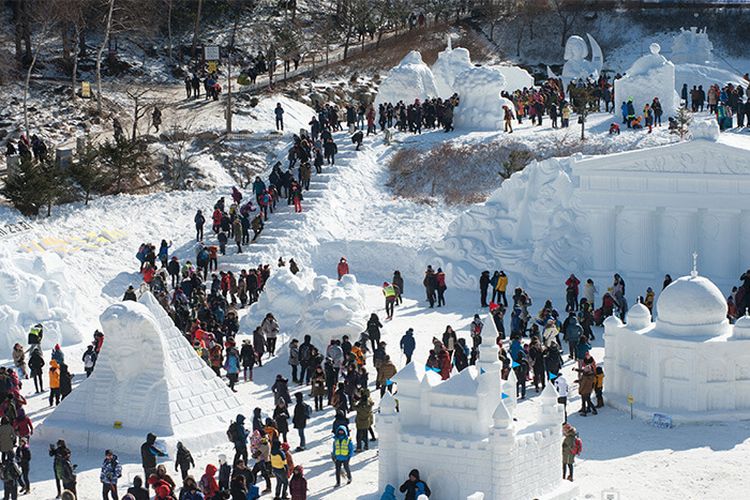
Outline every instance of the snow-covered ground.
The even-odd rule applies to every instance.
[[[323,166],[323,174],[313,176],[310,191],[305,193],[302,215],[281,203],[258,240],[239,255],[231,243],[227,255],[219,259],[220,269],[238,270],[293,257],[303,269],[334,278],[339,257],[347,256],[351,271],[364,287],[366,312],[377,312],[383,317],[383,300],[379,285],[398,267],[406,279],[404,306],[397,308],[395,318],[384,327],[383,338],[399,369],[405,361],[398,351],[399,338],[407,328],[414,328],[417,340],[416,362],[424,362],[433,336],[440,336],[448,324],[468,339],[468,325],[478,309],[478,293],[448,289],[446,308],[427,309],[421,286],[421,271],[429,263],[420,259],[420,251],[444,235],[449,225],[465,207],[417,203],[393,197],[386,185],[388,177],[387,160],[395,149],[407,145],[424,146],[447,138],[441,131],[417,136],[397,134],[393,147],[384,146],[380,136],[368,140],[357,152],[345,134],[335,134],[339,149],[335,166]],[[58,253],[62,258],[69,288],[62,292],[75,297],[80,307],[75,321],[84,333],[84,342],[64,349],[77,385],[84,379],[80,356],[105,307],[119,300],[129,284],[140,284],[135,254],[141,242],[173,241],[172,252],[182,260],[195,258],[193,219],[196,208],[209,211],[220,195],[229,198],[229,184],[209,191],[185,191],[134,196],[126,195],[95,199],[87,207],[79,204],[56,208],[52,217],[29,221],[33,229],[0,240],[3,252],[12,260],[15,253]],[[750,448],[750,425],[744,422],[721,425],[689,425],[661,430],[607,407],[597,416],[583,418],[573,414],[570,419],[580,433],[585,447],[575,473],[583,498],[599,498],[603,490],[619,490],[621,498],[713,498],[741,496],[750,483],[743,473]],[[312,417],[307,433],[308,451],[293,454],[295,462],[304,465],[312,499],[377,498],[377,443],[368,451],[356,455],[352,462],[354,483],[334,491],[333,469],[329,456],[332,409]],[[255,406],[270,414],[274,403],[269,388],[277,373],[290,374],[283,345],[278,356],[256,369],[254,382],[240,383],[238,396],[248,417]],[[78,470],[79,497],[89,500],[100,496],[99,471],[104,449],[87,449],[84,443],[70,443]],[[32,498],[46,500],[55,496],[51,462],[46,453],[48,443],[32,439]],[[673,141],[666,133],[625,132],[615,140],[606,135],[608,115],[592,116],[592,141],[621,141],[633,148]],[[288,132],[277,143],[276,156],[283,161],[290,132],[304,126],[312,115],[309,108],[285,101]],[[247,123],[235,121],[237,129],[250,129],[260,135],[271,135],[273,98],[255,107],[258,119]],[[45,395],[35,395],[28,382],[22,391],[29,401],[28,411],[37,426],[50,413]],[[115,450],[125,465],[120,494],[141,469],[136,449]],[[199,477],[207,463],[217,463],[218,453],[233,455],[229,442],[217,442],[215,449],[196,457],[197,469],[192,473]],[[552,134],[524,125],[513,135],[531,143],[554,141]],[[456,141],[497,140],[499,133],[451,134],[447,136]],[[298,335],[291,320],[275,310],[286,339]],[[207,127],[221,128],[221,119],[215,111],[201,116]],[[548,296],[562,310],[564,289],[549,289]],[[13,210],[1,208],[0,219],[11,222],[23,219]],[[592,353],[598,361],[604,357],[600,330]],[[529,399],[521,403],[522,412],[537,405],[532,388]],[[569,363],[564,370],[569,381],[575,380]],[[214,164],[215,179],[228,181]],[[578,397],[574,394],[569,410],[577,409]],[[295,432],[289,434],[293,448],[298,443]],[[547,297],[535,297],[537,305]]]

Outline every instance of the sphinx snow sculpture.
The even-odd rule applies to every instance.
[[[615,106],[632,99],[636,113],[640,114],[645,104],[651,104],[654,97],[658,97],[662,105],[665,117],[675,114],[681,101],[675,90],[675,65],[660,54],[661,46],[654,42],[650,46],[650,53],[641,57],[635,61],[622,78],[614,81],[615,101]]]
[[[584,39],[578,35],[574,35],[569,38],[566,43],[564,54],[565,63],[563,67],[562,76],[563,83],[566,87],[572,81],[585,80],[589,78],[593,80],[598,79],[603,66],[603,54],[601,48],[593,37],[587,33],[586,35],[591,47],[591,60],[586,59],[589,55],[589,49]],[[548,76],[555,77],[554,73],[548,68]]]
[[[151,432],[164,439],[169,451],[174,451],[177,441],[181,441],[194,452],[210,449],[224,438],[229,422],[243,411],[238,399],[197,354],[151,293],[145,293],[139,303],[128,301],[115,304],[107,308],[100,317],[105,339],[94,373],[69,395],[45,420],[38,430],[41,438],[53,441],[61,438],[81,446],[86,445],[94,449],[113,449],[122,454],[136,454],[147,433]]]
[[[438,97],[438,92],[433,74],[429,67],[423,61],[421,55],[418,51],[411,51],[402,59],[400,63],[389,71],[379,88],[375,101],[375,106],[388,102],[395,103],[402,101],[407,104],[413,103],[417,98],[421,101],[431,97]]]
[[[502,74],[498,69],[491,67],[472,67],[459,75],[456,79],[454,86],[460,97],[460,103],[454,112],[454,124],[457,129],[480,130],[502,130],[504,113],[503,106],[507,106],[513,111],[513,105],[511,101],[500,97],[500,93],[505,87],[505,80]]]

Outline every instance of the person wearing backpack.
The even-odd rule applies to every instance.
[[[247,443],[248,433],[244,426],[245,418],[243,414],[238,414],[235,421],[231,423],[227,432],[227,436],[234,445],[235,449],[235,456],[233,462],[235,466],[241,457],[246,464],[248,459]]]
[[[312,360],[312,354],[313,346],[311,343],[311,335],[305,335],[303,342],[299,347],[298,354],[300,369],[298,382],[301,384],[309,384],[312,377],[313,368],[311,364]]]
[[[300,443],[295,451],[304,451],[306,446],[305,431],[307,420],[312,416],[312,410],[310,406],[303,401],[303,394],[300,392],[294,394],[296,402],[293,413],[292,421],[294,426],[298,431],[300,439]]]
[[[18,490],[19,480],[21,477],[21,471],[13,457],[10,457],[5,459],[0,467],[0,473],[2,477],[4,488],[4,498],[16,500],[18,495]]]
[[[566,422],[563,426],[563,433],[564,437],[562,445],[563,478],[573,482],[573,473],[575,458],[577,456],[582,452],[582,443],[577,434],[576,428]],[[566,478],[566,471],[570,472],[569,473]]]
[[[412,469],[409,474],[409,478],[399,488],[400,492],[405,493],[405,500],[417,500],[423,495],[427,497],[431,496],[431,491],[427,484],[422,480],[420,478],[420,472],[416,469]]]
[[[93,372],[97,357],[97,354],[95,350],[93,345],[89,345],[83,355],[82,360],[84,364],[85,373],[87,378],[90,377],[91,373]]]

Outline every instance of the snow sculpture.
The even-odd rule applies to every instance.
[[[450,46],[439,53],[436,61],[431,68],[435,81],[439,96],[445,99],[451,96],[455,91],[454,85],[459,74],[469,69],[473,68],[470,58],[470,54],[468,50],[464,48],[458,48],[452,49]]]
[[[81,326],[74,321],[79,310],[76,292],[66,275],[63,261],[57,254],[49,253],[37,256],[16,253],[0,255],[0,327],[4,333],[0,342],[0,348],[9,353],[15,343],[26,344],[26,334],[35,323],[43,323],[44,330],[43,348],[50,349],[56,344],[67,345],[80,342],[82,338]]]
[[[500,97],[500,93],[505,87],[505,80],[501,72],[495,68],[485,67],[473,67],[461,73],[456,79],[454,86],[460,97],[460,103],[454,112],[454,124],[457,129],[472,130],[502,130],[504,113],[503,106],[507,106],[513,111],[513,105],[511,101]]]
[[[646,419],[654,412],[668,413],[677,422],[694,422],[747,419],[750,415],[750,346],[748,335],[749,317],[741,318],[733,327],[726,318],[727,305],[722,293],[714,283],[695,272],[677,279],[662,292],[656,301],[657,320],[652,322],[647,309],[641,304],[634,305],[628,315],[626,325],[615,319],[605,321],[605,363],[608,368],[609,404],[627,411],[627,395],[632,394],[635,400],[635,411]]]
[[[720,136],[720,129],[718,123],[715,119],[708,119],[710,120],[695,121],[691,123],[689,129],[691,137],[695,140],[700,139],[712,141],[717,141]]]
[[[388,102],[395,103],[402,101],[407,104],[413,103],[417,98],[421,101],[438,95],[435,79],[430,69],[422,60],[421,54],[417,51],[411,51],[402,59],[400,63],[389,71],[379,88],[375,101],[375,106]]]
[[[483,269],[495,269],[499,264],[505,269],[515,271],[510,281],[526,287],[538,285],[544,289],[543,283],[551,276],[562,276],[586,264],[587,240],[575,228],[579,213],[573,202],[574,186],[564,166],[565,160],[549,159],[541,162],[532,162],[522,171],[512,175],[483,205],[473,207],[459,217],[450,225],[445,239],[433,245],[432,251],[453,285],[463,288],[475,288],[476,278]]]
[[[525,88],[530,88],[534,86],[534,77],[524,69],[517,66],[493,65],[490,68],[497,69],[502,74],[505,80],[505,89],[510,93],[516,90],[521,90]]]
[[[279,268],[269,279],[257,303],[252,306],[250,311],[241,321],[242,331],[251,332],[257,327],[268,312],[272,312],[282,327],[282,332],[288,331],[301,341],[304,335],[310,334],[314,344],[320,348],[327,345],[332,338],[347,335],[357,340],[366,325],[367,316],[363,289],[358,283],[354,275],[345,275],[338,281],[303,271],[294,276],[287,268]]]
[[[589,55],[589,49],[584,39],[577,35],[573,35],[567,40],[564,53],[565,63],[563,67],[562,76],[563,82],[566,87],[572,81],[576,81],[580,79],[585,80],[589,78],[594,80],[598,79],[603,65],[603,55],[600,47],[596,41],[588,32],[586,35],[591,47],[591,60],[586,59]]]
[[[750,213],[744,210],[746,193],[750,191],[750,141],[740,136],[723,134],[717,141],[695,140],[651,148],[585,158],[581,156],[533,162],[504,182],[484,204],[473,206],[453,221],[444,238],[423,252],[420,260],[444,268],[450,286],[473,290],[483,269],[504,269],[513,283],[528,289],[532,295],[547,295],[550,283],[562,283],[571,272],[594,279],[598,286],[611,283],[613,272],[621,273],[631,290],[643,290],[660,282],[665,274],[684,274],[691,269],[690,254],[696,250],[705,256],[703,267],[721,286],[732,284],[747,267],[746,255],[750,252]]]
[[[557,403],[557,394],[552,384],[548,384],[539,399],[540,404],[536,413],[518,414],[503,401],[500,389],[500,364],[497,360],[497,347],[491,339],[480,347],[481,366],[471,366],[445,381],[435,380],[433,372],[424,373],[411,362],[392,379],[398,386],[399,413],[395,411],[395,402],[389,392],[382,398],[378,416],[379,440],[378,478],[381,491],[388,484],[397,484],[405,468],[417,468],[424,479],[441,498],[466,498],[481,490],[487,500],[536,498],[554,493],[556,500],[574,498],[579,491],[574,484],[560,479],[558,471],[561,467],[561,425],[563,421],[562,407]],[[533,482],[522,479],[528,463],[541,464]],[[459,464],[454,458],[460,455],[462,459]],[[458,475],[464,480],[455,481]]]
[[[614,81],[615,103],[617,105],[632,98],[636,113],[640,115],[645,104],[651,104],[654,97],[658,97],[662,105],[665,117],[675,114],[680,104],[680,99],[675,90],[675,65],[660,54],[660,45],[653,42],[650,46],[650,53],[636,60],[621,79]]]
[[[691,63],[703,65],[709,63],[713,60],[713,45],[708,36],[706,27],[702,31],[696,27],[692,27],[688,30],[681,28],[679,33],[674,38],[672,44],[671,60],[675,64]]]
[[[124,302],[112,305],[103,312],[100,319],[106,339],[94,373],[69,395],[46,419],[38,430],[42,437],[51,441],[59,438],[95,449],[111,448],[125,454],[136,454],[147,433],[152,432],[164,440],[170,452],[179,440],[195,452],[209,449],[224,439],[230,420],[243,411],[239,401],[228,388],[199,357],[153,296],[146,292],[139,302]],[[115,428],[114,421],[121,421],[121,428]]]

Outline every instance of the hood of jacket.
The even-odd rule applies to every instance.
[[[344,425],[340,425],[337,427],[336,438],[339,438],[340,436],[339,431],[343,431],[344,435],[344,437],[349,437],[349,434],[347,429]]]
[[[216,474],[217,470],[216,466],[212,464],[208,464],[207,466],[206,464],[205,472],[206,474],[212,477]]]

